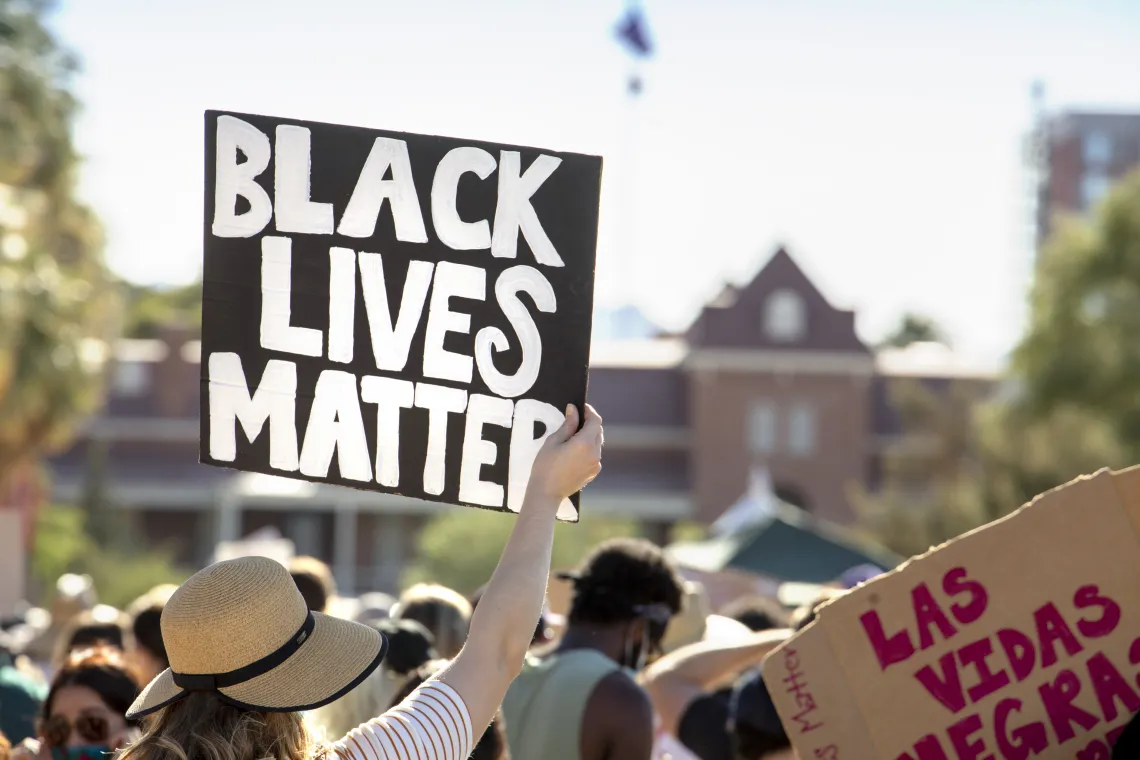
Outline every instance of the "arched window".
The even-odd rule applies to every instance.
[[[769,296],[764,305],[763,326],[764,332],[770,340],[778,342],[793,342],[801,339],[806,331],[806,312],[805,305],[799,294],[791,290],[777,290]]]

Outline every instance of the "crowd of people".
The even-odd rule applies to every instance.
[[[6,620],[0,646],[0,760],[152,760],[464,760],[787,760],[796,756],[762,677],[761,662],[771,650],[812,620],[818,605],[875,575],[876,568],[856,568],[794,611],[768,598],[741,598],[714,611],[701,584],[683,579],[658,546],[644,540],[620,539],[603,542],[573,571],[559,575],[573,589],[565,616],[544,607],[555,513],[562,499],[588,483],[600,470],[601,420],[590,410],[580,432],[574,411],[537,457],[527,498],[493,577],[469,598],[441,585],[414,585],[397,598],[377,593],[342,599],[326,563],[299,557],[287,568],[268,558],[242,558],[205,567],[180,587],[157,587],[122,611],[99,604],[89,577],[69,575],[60,578],[50,607]],[[1114,757],[1139,757],[1131,728],[1119,739]]]

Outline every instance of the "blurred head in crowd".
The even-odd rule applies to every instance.
[[[606,628],[620,633],[623,643],[619,664],[636,670],[642,668],[651,655],[658,654],[670,620],[682,609],[683,582],[660,548],[648,541],[636,539],[617,539],[602,543],[585,560],[576,572],[561,575],[572,582],[574,587],[568,619],[568,633],[585,628]]]
[[[289,570],[294,582],[304,598],[310,610],[317,612],[326,612],[337,591],[334,577],[328,565],[316,558],[307,556],[293,558],[290,564]]]
[[[749,630],[741,624],[724,616],[713,614],[711,601],[703,584],[684,580],[684,592],[681,611],[670,619],[660,646],[661,653],[667,654],[684,646],[703,641],[715,641],[727,643],[747,636]]]
[[[336,701],[310,712],[306,718],[311,724],[322,729],[327,737],[339,737],[387,710],[407,678],[419,668],[437,657],[431,632],[414,620],[389,619],[376,620],[371,625],[383,633],[388,642],[388,649],[380,666],[355,688]]]
[[[133,635],[131,631],[131,620],[127,614],[110,606],[101,604],[88,611],[83,612],[73,617],[61,632],[53,660],[58,668],[69,657],[71,652],[96,646],[108,646],[125,653],[133,647]]]
[[[551,625],[549,613],[544,604],[544,608],[537,622],[535,631],[532,637],[531,643],[532,647],[539,646],[550,642],[554,637],[555,633]],[[473,612],[477,607],[486,588],[485,585],[477,590],[470,596],[469,601]]]
[[[827,602],[846,593],[844,589],[824,589],[817,598],[797,609],[792,615],[790,621],[791,628],[795,631],[801,630],[815,620],[818,608]]]
[[[740,622],[754,632],[783,628],[787,627],[787,615],[778,603],[765,597],[757,596],[739,598],[728,605],[720,612],[725,616]]]
[[[356,621],[368,625],[375,625],[378,621],[390,618],[392,609],[396,603],[396,599],[390,595],[380,592],[369,592],[361,595],[358,600],[358,607],[356,615]]]
[[[747,674],[739,680],[734,689],[730,707],[729,728],[733,746],[734,760],[793,760],[795,756],[768,690],[761,676],[762,672],[758,669]]]
[[[68,573],[61,576],[57,581],[55,593],[50,609],[53,625],[62,626],[79,613],[93,609],[97,603],[97,599],[91,576],[85,575],[80,575]]]
[[[471,760],[509,760],[509,753],[503,717],[500,710],[479,739],[470,756]],[[394,696],[389,707],[394,707],[408,696],[417,688],[440,671],[448,662],[444,660],[437,660],[425,664],[407,678],[401,689]]]
[[[452,589],[432,584],[416,584],[402,594],[392,614],[395,619],[417,621],[433,634],[436,650],[443,659],[451,659],[457,655],[465,642],[472,611],[471,605],[467,599]]]
[[[161,615],[166,602],[178,586],[167,584],[155,588],[132,603],[128,609],[134,645],[128,654],[143,683],[147,683],[160,673],[169,667],[165,646],[162,639],[161,626]]]
[[[139,683],[129,669],[120,650],[105,646],[78,650],[71,654],[55,676],[43,705],[39,734],[44,746],[50,749],[53,760],[102,760],[101,754],[121,748],[134,737],[134,723],[125,719],[125,714],[140,692]]]

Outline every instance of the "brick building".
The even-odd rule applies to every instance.
[[[1038,175],[1037,232],[1039,245],[1046,237],[1058,214],[1085,214],[1105,195],[1112,183],[1140,164],[1140,113],[1081,112],[1071,111],[1042,120],[1034,136],[1036,143],[1033,151]]]
[[[604,472],[583,496],[584,515],[615,514],[643,521],[649,535],[664,539],[677,521],[711,522],[744,492],[751,469],[766,466],[779,497],[838,523],[853,519],[847,493],[852,484],[874,487],[879,460],[886,446],[899,445],[900,425],[890,403],[890,384],[902,376],[937,386],[957,377],[989,382],[985,376],[955,365],[953,355],[940,347],[920,346],[908,351],[875,354],[856,334],[854,313],[832,307],[785,250],[779,250],[745,287],[727,289],[703,310],[683,335],[636,340],[594,340],[588,398],[606,418],[607,442]],[[117,345],[113,382],[105,410],[86,427],[75,446],[51,461],[57,502],[75,501],[83,493],[92,461],[103,461],[109,502],[136,514],[137,523],[151,540],[172,545],[186,564],[204,563],[217,540],[232,540],[265,526],[275,526],[303,552],[330,560],[345,590],[392,589],[424,522],[446,505],[208,467],[198,463],[200,347],[186,332],[170,329],[158,340],[126,340]]]

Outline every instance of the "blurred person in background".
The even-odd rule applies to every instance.
[[[368,625],[373,625],[382,620],[388,620],[391,616],[391,611],[396,602],[395,598],[388,594],[380,592],[370,592],[361,595],[358,600],[358,606],[355,617],[355,621]]]
[[[18,654],[12,637],[6,632],[0,635],[0,732],[7,736],[9,740],[17,744],[35,735],[36,719],[47,690],[46,686],[20,666],[17,660]]]
[[[133,645],[128,655],[135,669],[144,683],[148,682],[169,666],[161,631],[161,614],[164,606],[178,586],[167,584],[156,587],[131,604],[128,609]]]
[[[730,618],[713,613],[710,597],[703,584],[693,581],[685,581],[681,612],[672,617],[668,625],[660,647],[662,654],[666,654],[684,646],[698,642],[711,640],[724,642],[736,640],[746,637],[749,631],[746,626]]]
[[[26,647],[25,654],[46,672],[50,674],[52,661],[57,652],[59,636],[74,616],[94,608],[98,602],[91,577],[86,575],[69,574],[61,575],[57,581],[55,590],[49,610],[50,618],[48,624]]]
[[[224,760],[385,760],[464,760],[495,715],[510,683],[521,669],[546,590],[558,506],[594,479],[599,472],[603,435],[601,419],[589,405],[580,431],[578,409],[568,405],[563,425],[549,434],[535,457],[523,503],[461,652],[439,675],[428,680],[396,707],[368,721],[330,745],[316,738],[301,713],[330,703],[357,686],[380,664],[388,644],[378,631],[358,623],[311,611],[286,569],[270,558],[248,557],[221,562],[201,570],[180,586],[163,611],[163,635],[172,667],[149,684],[126,714],[134,718],[151,715],[142,737],[123,751],[118,760],[169,760],[173,758]]]
[[[649,657],[658,652],[670,619],[681,610],[683,582],[658,546],[644,540],[618,539],[600,544],[575,573],[562,575],[574,584],[567,627],[558,645],[539,656],[528,657],[520,675],[512,684],[502,705],[512,757],[550,760],[649,760],[654,747],[654,714],[648,695],[635,681],[636,673],[643,668]]]
[[[290,575],[311,611],[327,613],[337,593],[335,579],[329,566],[320,560],[310,556],[301,556],[293,559],[289,566]]]
[[[432,634],[417,621],[384,619],[374,622],[371,626],[381,632],[388,642],[388,649],[382,662],[363,682],[336,701],[307,713],[306,719],[313,727],[322,729],[327,737],[339,737],[389,709],[395,696],[407,679],[416,669],[437,658]]]
[[[795,610],[790,618],[789,624],[793,631],[799,631],[805,628],[815,620],[818,608],[830,601],[846,593],[844,589],[825,588],[819,593],[818,597]]]
[[[137,733],[137,722],[126,718],[127,710],[139,695],[139,683],[128,667],[122,652],[110,647],[95,647],[73,652],[55,676],[43,706],[36,739],[25,740],[13,753],[13,760],[109,760],[112,753],[133,740]]]
[[[72,618],[59,636],[56,653],[53,659],[53,668],[61,667],[73,651],[103,645],[112,647],[125,654],[133,648],[134,644],[130,617],[125,613],[108,605],[99,604],[89,611],[82,612]]]
[[[642,676],[641,681],[660,720],[660,730],[675,737],[701,760],[732,760],[732,740],[728,728],[735,683],[744,673],[757,666],[770,651],[787,639],[791,632],[785,628],[752,633],[745,628],[745,635],[701,641],[684,646],[663,657],[648,668]]]
[[[555,638],[555,633],[550,621],[550,615],[545,603],[542,612],[537,623],[531,644],[532,648],[540,647],[550,643]],[[479,602],[486,587],[484,586],[474,592],[469,599],[472,610],[476,609]]]
[[[442,659],[453,659],[464,645],[473,611],[470,602],[459,593],[449,588],[434,584],[417,584],[404,591],[392,612],[392,617],[398,620],[415,620],[432,632],[436,649]]]
[[[477,742],[470,756],[470,760],[510,760],[506,736],[503,726],[503,720],[501,710],[496,715]],[[435,660],[425,664],[410,674],[395,695],[391,706],[398,704],[425,682],[439,673],[447,664],[447,660]]]
[[[757,596],[750,596],[738,599],[727,605],[721,610],[721,614],[739,622],[755,632],[788,627],[788,616],[784,609],[775,601],[765,597]]]
[[[879,576],[885,573],[884,569],[872,564],[864,564],[852,568],[844,572],[839,579],[838,585],[843,589],[850,590]]]
[[[796,760],[797,756],[793,749],[758,667],[739,681],[733,691],[728,722],[732,743],[732,760]]]
[[[8,760],[10,759],[12,747],[10,742],[6,735],[0,730],[0,760]]]

